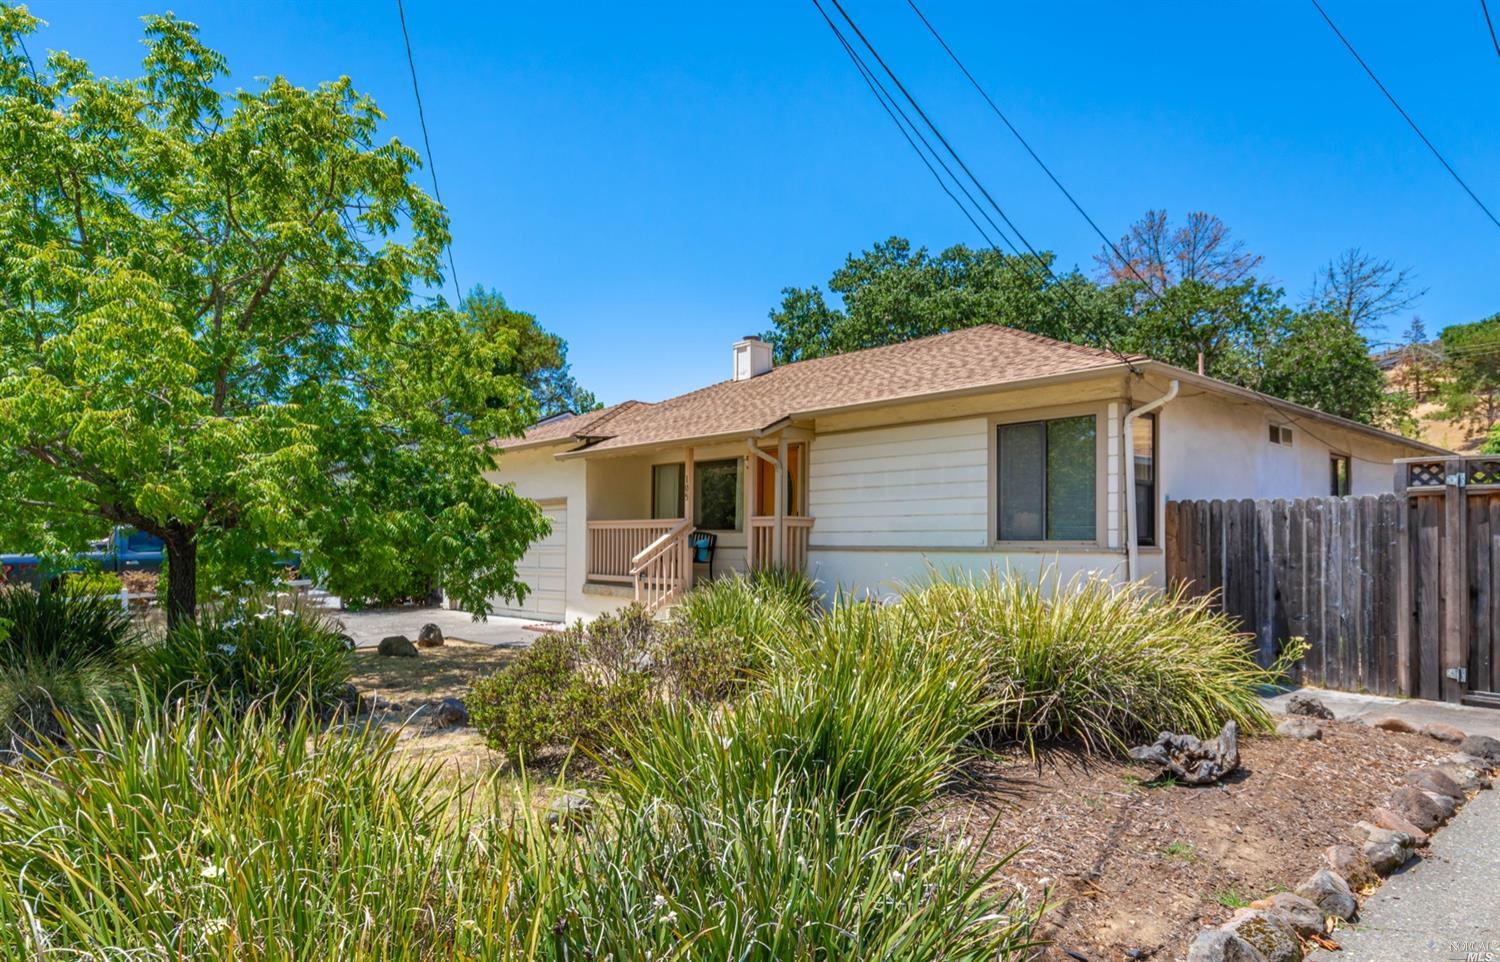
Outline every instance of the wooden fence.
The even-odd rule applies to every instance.
[[[1393,495],[1285,500],[1169,501],[1166,506],[1166,572],[1169,583],[1183,582],[1194,595],[1219,592],[1224,610],[1255,636],[1258,661],[1270,665],[1290,638],[1303,637],[1310,647],[1299,668],[1301,681],[1326,687],[1398,695],[1411,683],[1402,677],[1410,660],[1402,651],[1403,584],[1401,563],[1405,499]]]

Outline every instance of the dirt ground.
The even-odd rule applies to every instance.
[[[1449,753],[1452,747],[1420,735],[1392,734],[1356,724],[1323,722],[1324,740],[1305,741],[1267,736],[1241,739],[1242,768],[1222,786],[1153,785],[1151,767],[1053,752],[1037,763],[1023,755],[1001,756],[981,764],[976,781],[945,799],[933,817],[959,824],[978,843],[988,837],[987,850],[994,858],[1021,849],[997,877],[1035,900],[1048,888],[1055,903],[1039,933],[1055,942],[1041,958],[1098,962],[1135,959],[1180,960],[1192,938],[1206,923],[1223,921],[1248,901],[1292,888],[1321,866],[1321,851],[1331,843],[1359,841],[1354,825],[1389,795],[1409,769]]]
[[[515,657],[516,650],[448,638],[443,646],[421,650],[418,658],[382,657],[372,649],[358,649],[353,653],[354,673],[350,681],[360,690],[375,720],[383,726],[398,730],[401,748],[415,761],[441,761],[446,771],[455,779],[488,774],[502,767],[503,759],[489,750],[473,727],[435,731],[427,721],[427,710],[446,697],[464,698],[470,679],[498,670]]]

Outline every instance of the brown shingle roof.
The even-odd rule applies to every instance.
[[[994,325],[985,325],[903,343],[792,363],[745,381],[726,381],[656,403],[626,402],[601,411],[540,424],[511,446],[569,439],[596,440],[591,451],[727,435],[748,434],[797,415],[871,403],[916,398],[1039,378],[1121,366],[1125,363],[1119,355]]]

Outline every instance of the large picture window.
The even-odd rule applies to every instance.
[[[719,531],[740,529],[744,500],[741,487],[741,459],[700,462],[695,467],[695,525],[703,529]]]
[[[1004,425],[998,427],[998,539],[1022,541],[1096,541],[1096,506],[1097,460],[1096,425],[1093,415]]]

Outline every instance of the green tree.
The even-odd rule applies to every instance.
[[[899,237],[892,237],[857,255],[851,254],[829,279],[828,289],[838,300],[832,306],[820,287],[784,289],[781,305],[769,315],[773,326],[765,335],[782,363],[890,344],[988,323],[998,323],[1065,340],[1100,345],[1108,342],[1122,316],[1119,307],[1099,287],[1074,271],[1054,280],[1032,259],[1017,258],[992,249],[975,250],[958,244],[935,255]],[[1042,255],[1050,267],[1054,258]]]
[[[563,338],[543,329],[533,314],[510,308],[501,293],[477,286],[464,299],[462,308],[478,331],[488,337],[502,337],[513,345],[511,356],[494,373],[517,376],[531,393],[537,405],[537,418],[542,419],[565,413],[581,413],[597,409],[601,406],[593,394],[577,385],[567,361],[567,345]]]
[[[1449,418],[1478,422],[1477,427],[1487,430],[1496,423],[1497,403],[1500,399],[1500,313],[1476,322],[1450,326],[1440,331],[1439,340],[1442,351],[1441,372],[1444,379],[1441,393]]]
[[[1414,403],[1405,392],[1389,390],[1386,378],[1370,354],[1368,342],[1353,321],[1343,315],[1311,310],[1288,315],[1285,326],[1262,353],[1258,375],[1250,386],[1265,393],[1344,417],[1407,432],[1415,431]]]
[[[345,78],[308,90],[277,77],[252,90],[221,93],[224,59],[198,41],[196,28],[170,16],[148,17],[143,76],[125,80],[97,78],[80,59],[58,52],[35,69],[23,41],[39,24],[23,7],[0,6],[0,453],[0,538],[59,554],[120,523],[161,536],[168,555],[168,615],[174,624],[195,615],[200,573],[217,585],[263,574],[267,549],[297,548],[334,591],[387,578],[413,550],[430,560],[450,594],[471,611],[486,611],[490,596],[521,593],[513,563],[547,525],[535,505],[485,481],[481,472],[492,465],[486,439],[519,432],[535,406],[519,379],[502,373],[514,346],[510,336],[483,337],[454,309],[413,298],[413,287],[438,286],[448,222],[439,207],[412,183],[419,157],[398,141],[376,141],[380,111]]]

